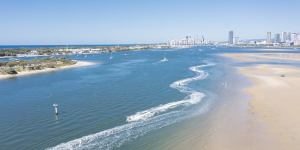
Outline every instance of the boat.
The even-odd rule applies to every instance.
[[[159,61],[161,62],[167,62],[168,60],[165,56],[164,58]]]

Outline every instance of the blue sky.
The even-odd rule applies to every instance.
[[[143,43],[162,42],[171,39],[181,38],[186,35],[199,36],[203,35],[209,39],[214,40],[226,40],[228,31],[233,30],[242,38],[264,38],[267,31],[276,32],[288,31],[295,32],[300,32],[300,0],[294,0],[276,1],[274,0],[0,0],[0,45],[19,44],[99,44],[122,43]]]

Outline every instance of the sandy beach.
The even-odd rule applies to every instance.
[[[223,54],[223,56],[233,58],[236,60],[243,62],[251,62],[262,61],[271,60],[284,61],[300,61],[300,54],[298,53],[263,53],[233,53],[229,54]]]
[[[272,143],[275,149],[282,150],[286,149],[293,150],[300,150],[300,119],[298,115],[300,112],[299,105],[300,107],[300,95],[299,91],[300,87],[300,69],[294,66],[263,64],[258,64],[260,65],[248,66],[239,68],[240,73],[250,79],[253,84],[245,90],[250,96],[250,100],[249,107],[251,112],[253,112],[255,119],[261,124],[266,126],[267,133],[274,139]],[[252,62],[271,59],[277,61],[285,60],[300,61],[300,54],[289,54],[226,54],[225,56],[239,61],[246,62],[252,61]]]
[[[60,67],[58,68],[47,68],[42,70],[26,71],[17,73],[19,74],[13,75],[0,75],[0,79],[6,79],[14,77],[18,77],[32,75],[36,74],[45,73],[49,72],[56,71],[64,69],[76,68],[80,67],[84,67],[94,65],[96,64],[94,62],[80,61],[76,61],[77,63],[73,65]]]

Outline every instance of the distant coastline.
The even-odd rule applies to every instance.
[[[43,56],[53,56],[62,55],[83,54],[95,54],[111,52],[125,51],[136,50],[141,50],[157,48],[169,48],[169,46],[164,44],[139,44],[135,45],[63,45],[32,45],[22,46],[24,45],[16,46],[18,45],[12,46],[0,46],[0,58],[21,57]]]
[[[211,46],[221,48],[228,48],[239,49],[243,48],[262,49],[275,49],[273,50],[282,49],[300,49],[300,46],[281,46],[275,45],[277,46],[263,45],[238,45],[214,44],[188,45],[171,45],[164,43],[157,44],[131,44],[109,45],[0,45],[0,58],[13,58],[26,57],[59,56],[70,55],[89,54],[112,53],[110,52],[129,51],[140,50],[155,49],[178,48],[187,48],[201,46]]]

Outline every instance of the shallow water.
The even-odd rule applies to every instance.
[[[228,69],[223,65],[226,60],[216,55],[229,50],[225,49],[212,50],[209,46],[199,48],[162,50],[158,49],[143,51],[120,52],[112,54],[112,60],[109,54],[67,56],[73,59],[96,62],[97,65],[79,68],[75,68],[48,73],[9,79],[0,81],[0,98],[1,102],[0,109],[0,141],[1,149],[71,149],[126,149],[130,150],[155,147],[165,149],[169,146],[164,142],[170,133],[174,133],[186,122],[196,116],[204,116],[217,105],[218,101],[222,101],[219,94],[226,86],[224,75]],[[52,103],[58,103],[59,115],[55,117]],[[165,57],[168,61],[160,61]]]

